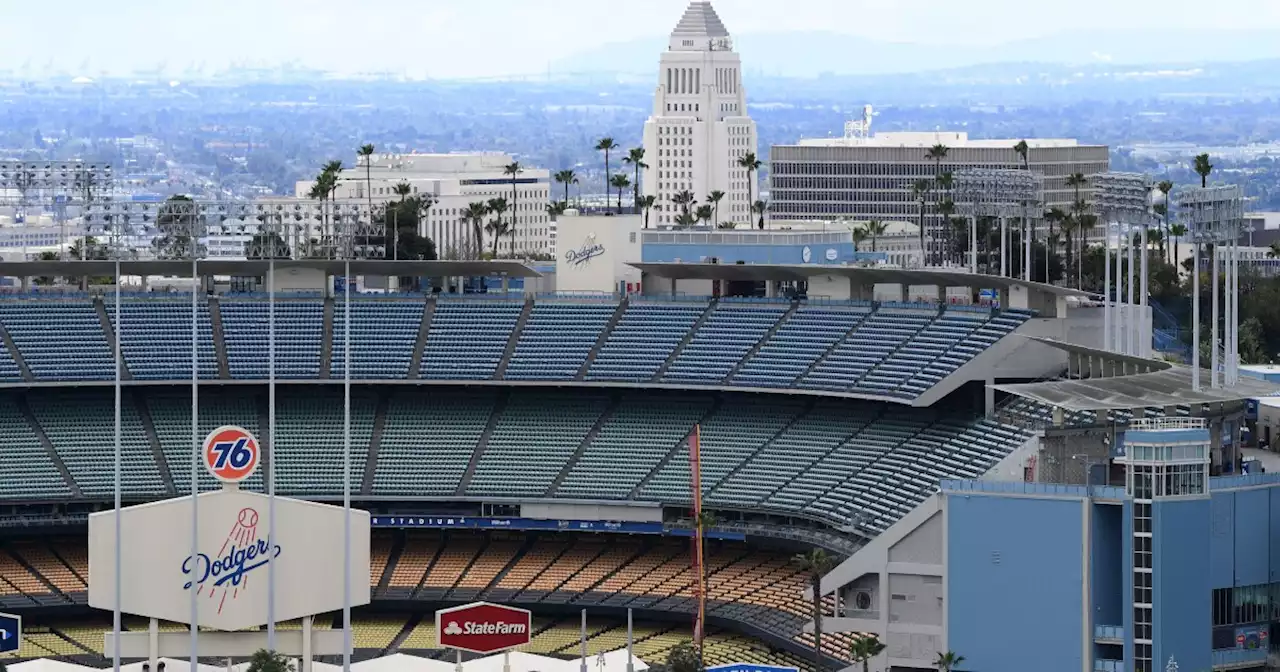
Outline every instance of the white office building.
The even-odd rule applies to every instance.
[[[1109,170],[1108,146],[1082,144],[1073,139],[1024,139],[1028,147],[1026,162],[1014,149],[1020,139],[973,139],[963,132],[906,132],[870,133],[872,114],[869,106],[862,119],[849,122],[842,137],[801,140],[798,144],[771,146],[769,156],[769,218],[774,225],[790,220],[832,219],[875,220],[886,222],[919,222],[920,204],[912,192],[912,184],[923,178],[932,182],[937,174],[971,168],[1000,169],[1028,169],[1043,176],[1044,207],[1070,211],[1075,198],[1075,189],[1066,185],[1067,177],[1078,172],[1088,177]],[[931,237],[944,229],[942,218],[933,206],[938,194],[931,192],[926,198],[925,235]],[[939,162],[926,156],[934,145],[945,145],[948,154]],[[1092,202],[1092,184],[1085,184],[1079,195],[1085,202]]]
[[[395,192],[396,184],[409,184],[413,196],[430,196],[435,200],[418,232],[433,239],[440,258],[466,258],[472,239],[472,225],[462,218],[470,203],[505,197],[509,208],[503,219],[508,222],[515,221],[514,249],[515,255],[555,255],[555,224],[547,214],[546,207],[550,200],[550,171],[525,165],[515,180],[516,199],[512,193],[512,176],[504,174],[504,168],[515,161],[510,155],[498,152],[460,154],[374,154],[367,171],[362,156],[354,167],[343,170],[335,197],[338,202],[356,205],[372,200],[375,207],[400,198]],[[508,233],[498,243],[498,255],[507,256],[513,253],[513,237]],[[301,181],[296,184],[295,195],[304,199],[312,187],[313,181]],[[484,251],[492,251],[492,235],[485,233]]]
[[[737,165],[741,156],[756,152],[757,140],[756,126],[748,116],[739,55],[733,49],[732,38],[708,1],[692,2],[670,36],[668,50],[660,57],[659,78],[652,115],[645,125],[643,143],[648,169],[644,170],[643,194],[656,196],[654,219],[657,225],[674,224],[679,211],[671,198],[683,191],[690,191],[701,205],[708,203],[708,194],[718,190],[725,194],[718,207],[719,221],[748,225],[751,221],[750,194],[760,190],[748,188],[748,181],[757,177]]]

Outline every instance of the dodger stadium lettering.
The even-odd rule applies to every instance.
[[[181,571],[188,579],[184,584],[183,589],[191,589],[194,585],[198,594],[207,594],[212,598],[219,598],[218,610],[220,614],[228,596],[234,600],[247,585],[249,574],[259,568],[266,566],[270,559],[281,555],[283,549],[278,545],[273,545],[268,537],[259,536],[257,531],[258,513],[255,509],[245,508],[240,511],[236,522],[218,552],[212,555],[205,553],[189,556],[182,562]]]

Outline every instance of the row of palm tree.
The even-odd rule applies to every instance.
[[[876,252],[877,248],[878,238],[886,234],[887,228],[887,224],[879,220],[872,220],[867,222],[854,225],[851,229],[851,234],[855,253],[859,251],[861,243],[869,239],[872,244],[872,252]]]

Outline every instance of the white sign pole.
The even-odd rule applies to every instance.
[[[274,264],[275,250],[275,242],[273,238],[269,242],[272,249],[268,257],[268,396],[268,448],[270,452],[270,458],[267,465],[266,488],[268,496],[268,539],[278,540],[275,527],[276,521],[275,492],[276,452],[276,437],[275,432],[276,418],[275,349],[276,345],[275,330],[275,268]],[[268,648],[276,651],[275,614],[275,576],[274,553],[268,555],[268,568],[267,607],[268,615],[267,630]]]
[[[634,661],[633,646],[634,642],[633,631],[632,608],[628,608],[627,613],[627,656],[628,654],[626,672],[634,672]]]
[[[350,672],[352,640],[351,625],[351,489],[350,485],[351,469],[351,289],[352,280],[350,266],[350,251],[349,249],[344,267],[344,318],[343,323],[344,385],[343,447],[344,445],[343,474],[344,540],[343,547],[343,631],[344,637],[343,672]]]
[[[115,262],[115,308],[116,328],[114,354],[115,365],[114,382],[114,506],[115,556],[114,569],[115,595],[113,613],[113,632],[116,644],[116,651],[113,656],[113,672],[120,672],[119,638],[122,627],[121,620],[122,580],[122,529],[121,517],[122,499],[122,477],[121,382],[123,367],[121,344],[123,336],[123,328],[121,304],[121,274],[118,253]],[[87,239],[82,243],[82,247],[87,247]]]
[[[199,467],[201,463],[201,442],[199,433],[198,386],[199,373],[198,360],[198,335],[197,302],[199,281],[197,263],[195,228],[193,223],[191,232],[192,246],[191,360],[191,429],[192,451],[191,471],[192,533],[191,541],[192,575],[192,584],[190,588],[190,649],[189,670],[198,670],[198,614],[197,587],[195,581],[199,551],[199,518],[198,513]]]

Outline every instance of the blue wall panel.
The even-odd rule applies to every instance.
[[[1082,519],[1085,504],[1078,500],[1042,500],[993,496],[955,495],[947,497],[948,619],[948,647],[966,656],[965,668],[990,672],[1025,672],[1028,661],[1036,661],[1037,672],[1077,672],[1084,668],[1084,609],[1082,588],[1084,577]]]
[[[1268,516],[1270,511],[1269,490],[1243,490],[1235,493],[1234,547],[1235,565],[1235,586],[1247,586],[1269,583],[1270,548]]]
[[[1209,537],[1210,558],[1209,571],[1212,588],[1226,588],[1235,586],[1234,531],[1235,505],[1235,492],[1220,491],[1212,494],[1211,503],[1211,528]]]
[[[1128,564],[1125,560],[1123,540],[1122,507],[1111,504],[1092,504],[1092,539],[1091,543],[1093,623],[1097,625],[1123,625],[1123,611],[1124,579]]]
[[[1211,670],[1211,586],[1209,580],[1212,551],[1203,541],[1210,534],[1211,508],[1203,499],[1158,502],[1153,505],[1153,599],[1155,611],[1153,615],[1153,660],[1155,669],[1163,669],[1165,662],[1172,656],[1183,670]]]
[[[1269,518],[1267,526],[1269,542],[1270,542],[1269,582],[1280,581],[1280,488],[1267,488],[1269,495]]]
[[[1123,564],[1124,574],[1124,591],[1121,597],[1124,631],[1126,635],[1123,646],[1123,660],[1133,661],[1133,648],[1132,635],[1134,623],[1133,618],[1133,554],[1133,505],[1132,500],[1126,499],[1123,504],[1122,521],[1122,532],[1123,536],[1121,542],[1124,560]]]

